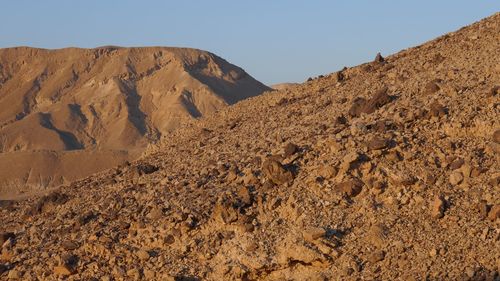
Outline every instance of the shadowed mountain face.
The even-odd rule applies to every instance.
[[[185,123],[204,116],[243,99],[258,95],[269,88],[254,79],[241,69],[210,53],[201,50],[177,48],[129,48],[107,47],[92,49],[71,48],[56,50],[49,50],[20,47],[0,50],[0,165],[8,153],[42,150],[66,151],[71,150],[121,150],[142,149],[165,133],[173,130]],[[0,172],[0,182],[5,181],[8,176]]]

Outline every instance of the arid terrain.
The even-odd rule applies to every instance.
[[[0,207],[1,279],[38,280],[422,280],[500,280],[500,18],[498,14],[421,45],[387,56],[377,55],[374,61],[328,74],[302,84],[250,98],[197,120],[190,120],[173,132],[162,131],[160,140],[148,148],[144,157],[64,186],[47,194],[16,201],[2,201]],[[131,123],[124,121],[132,132],[140,132]],[[2,130],[22,128],[19,124]]]
[[[19,47],[0,50],[0,198],[60,185],[137,158],[148,145],[158,140],[160,136],[178,127],[188,120],[199,118],[240,100],[260,94],[269,88],[254,79],[241,69],[208,52],[192,49],[151,47],[139,48],[104,47],[93,49],[70,48],[54,50]]]

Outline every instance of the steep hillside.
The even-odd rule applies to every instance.
[[[140,160],[93,176],[57,190],[46,196],[20,201],[4,201],[0,210],[0,216],[3,247],[0,266],[1,277],[54,280],[59,277],[75,280],[96,278],[102,280],[492,280],[498,280],[500,239],[500,155],[500,13],[487,19],[414,48],[355,67],[345,69],[288,89],[263,94],[226,108],[198,122],[189,122],[178,130],[164,136],[161,143]]]
[[[208,52],[191,49],[153,47],[149,48],[133,48],[103,47],[95,49],[72,49],[48,50],[20,47],[0,50],[0,158],[2,167],[8,163],[2,160],[19,157],[5,154],[40,150],[63,151],[99,150],[104,152],[145,148],[150,143],[156,141],[158,137],[178,127],[188,120],[199,118],[240,100],[260,94],[268,88],[254,79],[241,69]],[[50,178],[67,177],[71,180],[76,178],[60,173],[50,174],[30,174],[30,178],[42,176],[45,182],[59,185],[60,181],[50,181]],[[79,176],[87,175],[96,170],[82,170]],[[115,165],[115,160],[100,166],[109,168]],[[0,183],[18,179],[0,177]],[[31,173],[30,167],[20,167],[25,174]],[[53,165],[51,161],[42,161],[43,165]]]

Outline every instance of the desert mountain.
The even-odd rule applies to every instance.
[[[268,88],[248,75],[245,71],[208,52],[193,49],[152,47],[148,48],[133,48],[103,47],[95,49],[81,49],[73,48],[50,50],[21,47],[0,49],[0,166],[0,182],[16,181],[21,185],[25,183],[44,185],[62,183],[117,164],[135,156],[150,143],[189,120],[199,118],[240,100],[260,94]],[[101,164],[78,166],[80,171],[74,171],[75,160],[81,157]],[[30,152],[35,160],[28,166],[22,164]],[[59,166],[72,167],[72,172],[66,174]],[[17,167],[15,171],[7,168],[12,164]]]
[[[42,196],[21,201],[4,201],[0,209],[0,235],[3,245],[0,266],[0,278],[96,280],[499,280],[500,218],[500,107],[500,13],[479,22],[421,45],[387,57],[377,56],[375,61],[342,70],[285,90],[265,93],[220,110],[214,114],[164,135],[158,145],[139,160],[86,178]]]

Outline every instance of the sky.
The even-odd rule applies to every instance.
[[[162,0],[89,0],[79,1],[57,0],[3,0],[0,6],[0,48],[19,46],[26,46],[46,48],[83,47],[88,48],[107,45],[128,46],[163,46],[190,47],[210,51],[241,67],[258,80],[269,85],[284,82],[303,82],[307,78],[336,71],[345,66],[353,66],[373,59],[377,52],[387,55],[425,42],[445,33],[453,31],[500,11],[500,0],[421,0],[417,1],[397,0],[302,0],[211,0]]]

